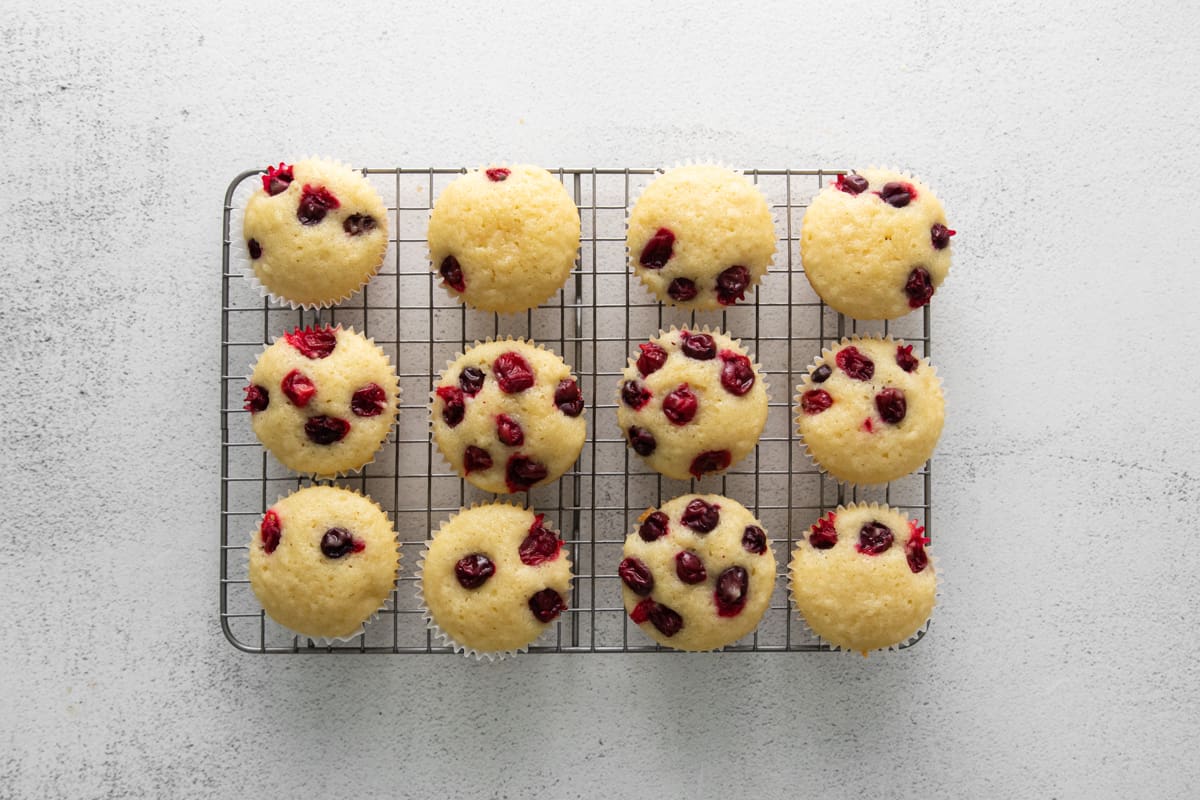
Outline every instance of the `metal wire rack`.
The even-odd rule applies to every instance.
[[[362,169],[389,208],[391,237],[384,267],[364,290],[336,308],[317,312],[285,310],[270,304],[238,268],[240,213],[261,172],[249,170],[233,178],[225,195],[222,238],[220,620],[226,638],[240,650],[257,653],[453,653],[427,630],[416,597],[415,564],[430,532],[462,505],[494,499],[454,475],[430,442],[427,403],[434,377],[458,353],[478,339],[508,335],[530,337],[559,353],[573,368],[589,404],[587,441],[575,467],[555,483],[531,491],[525,500],[555,524],[569,546],[576,573],[568,610],[530,653],[665,652],[625,617],[616,570],[624,538],[644,510],[688,491],[715,492],[736,498],[756,514],[772,538],[779,571],[772,602],[757,631],[725,651],[787,652],[828,650],[789,605],[786,570],[795,538],[823,514],[845,501],[886,502],[919,518],[930,532],[931,467],[882,487],[850,489],[819,473],[804,453],[793,431],[793,389],[821,349],[852,333],[891,333],[930,353],[930,308],[890,323],[858,323],[824,306],[804,278],[799,259],[800,217],[811,198],[839,169],[751,169],[744,172],[766,194],[775,216],[779,245],[771,271],[745,303],[718,312],[687,312],[658,304],[626,267],[625,211],[656,172],[652,169],[555,169],[579,208],[582,226],[579,263],[568,283],[550,302],[520,315],[501,316],[467,309],[450,298],[428,266],[425,235],[429,212],[442,187],[465,170],[449,168]],[[264,615],[247,578],[247,545],[265,509],[281,497],[311,482],[282,468],[256,441],[243,408],[242,388],[261,349],[286,329],[317,323],[341,323],[374,338],[397,366],[403,392],[399,421],[378,457],[358,475],[334,482],[367,493],[387,511],[401,536],[402,571],[386,610],[349,642],[320,644],[286,631]],[[663,478],[630,455],[615,419],[617,379],[637,345],[662,329],[685,324],[718,326],[743,342],[762,367],[770,387],[769,420],[755,452],[724,475],[687,482]],[[900,647],[909,647],[925,635],[926,627]]]

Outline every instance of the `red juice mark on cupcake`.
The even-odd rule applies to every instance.
[[[294,180],[293,167],[281,161],[277,167],[268,167],[266,173],[261,177],[263,188],[271,197],[284,192]]]
[[[683,628],[683,619],[677,612],[666,605],[655,603],[649,610],[649,617],[650,621],[658,631],[668,638],[673,636]]]
[[[836,514],[831,511],[827,516],[817,521],[810,530],[808,541],[813,548],[821,550],[829,549],[837,545],[838,537],[835,526]]]
[[[716,528],[720,521],[719,505],[710,503],[700,498],[695,498],[688,503],[681,517],[681,521],[685,526],[698,533],[707,534]]]
[[[680,551],[675,558],[677,575],[680,581],[686,584],[692,585],[702,582],[707,579],[707,573],[701,558],[691,551]]]
[[[725,270],[718,275],[716,285],[718,302],[722,305],[733,305],[739,300],[743,299],[750,282],[750,275],[747,267],[736,265]]]
[[[687,302],[695,298],[698,294],[698,290],[695,284],[691,279],[680,277],[673,280],[668,287],[667,292],[670,297],[678,302]]]
[[[819,414],[831,407],[834,401],[831,395],[826,391],[822,389],[810,390],[804,393],[801,398],[801,407],[803,412],[807,415],[814,415]]]
[[[470,590],[478,588],[495,574],[495,563],[485,555],[480,553],[474,553],[463,557],[455,564],[455,576],[459,584],[464,588]]]
[[[656,343],[650,342],[639,344],[640,354],[636,363],[638,369],[643,377],[648,376],[663,367],[667,359],[667,352]]]
[[[873,377],[875,366],[871,359],[853,346],[847,346],[836,354],[836,364],[850,377],[857,380],[868,381]]]
[[[387,406],[387,398],[384,389],[375,383],[371,383],[354,391],[351,401],[351,409],[356,416],[363,417],[372,417],[380,415]]]
[[[501,391],[507,394],[519,393],[534,386],[534,375],[532,369],[524,358],[518,352],[510,351],[499,355],[493,364],[492,370],[498,381]]]
[[[508,168],[499,167],[497,168],[490,168],[486,170],[486,175],[489,180],[493,182],[503,182],[510,176],[511,172]]]
[[[683,329],[680,333],[681,339],[681,351],[690,358],[698,360],[709,360],[716,357],[717,351],[714,339],[710,335],[702,333],[696,334],[691,333]]]
[[[351,534],[343,528],[337,527],[329,529],[324,533],[320,542],[320,551],[327,557],[331,559],[339,559],[351,552],[359,552],[365,548],[365,543],[355,541]]]
[[[474,396],[482,389],[485,379],[484,372],[476,367],[466,367],[461,372],[458,379],[459,386],[464,394],[470,396]]]
[[[940,223],[936,223],[931,226],[931,243],[933,248],[937,250],[945,249],[950,243],[950,238],[958,232]]]
[[[267,555],[273,553],[279,544],[281,537],[281,523],[277,513],[273,509],[269,509],[265,514],[260,527],[260,535],[264,551]]]
[[[255,238],[250,238],[247,242],[247,246],[249,254],[252,259],[257,259],[261,257],[262,253],[262,249],[260,244]]]
[[[544,514],[537,514],[531,526],[527,535],[519,546],[519,557],[523,564],[533,566],[556,559],[564,543],[556,534],[543,525]]]
[[[897,345],[896,362],[901,369],[907,373],[912,373],[919,367],[919,359],[912,354],[913,345]]]
[[[464,292],[466,288],[465,280],[461,266],[456,258],[452,255],[449,255],[444,258],[439,267],[439,273],[443,280],[444,285],[460,293]]]
[[[752,554],[761,555],[765,553],[767,549],[767,541],[765,532],[761,528],[756,525],[750,525],[745,528],[741,542],[743,549]]]
[[[934,293],[934,289],[929,272],[924,266],[918,266],[911,271],[906,281],[904,289],[910,308],[917,308],[927,305]]]
[[[510,492],[526,491],[547,477],[548,471],[546,466],[524,455],[515,454],[509,458],[506,467],[506,485]]]
[[[637,595],[645,597],[651,593],[655,583],[651,571],[645,563],[635,557],[627,557],[621,561],[618,567],[618,574],[624,584]]]
[[[462,422],[465,415],[465,402],[462,390],[452,386],[439,386],[435,392],[437,397],[443,401],[442,419],[452,429]]]
[[[496,417],[497,429],[497,438],[504,444],[508,446],[519,446],[524,443],[524,437],[523,430],[518,422],[505,414],[501,414]]]
[[[698,410],[698,399],[695,393],[689,388],[688,384],[684,383],[670,393],[664,398],[662,406],[663,412],[671,423],[679,426],[687,424],[694,418]]]
[[[653,236],[648,240],[639,257],[639,262],[642,266],[652,269],[661,269],[672,256],[675,237],[674,233],[666,228],[659,228]]]
[[[646,387],[636,380],[627,380],[622,384],[621,395],[623,402],[635,411],[641,409],[650,401],[652,394]]]
[[[666,514],[660,511],[655,511],[647,516],[642,522],[639,528],[638,533],[642,540],[648,542],[652,542],[666,535],[669,530],[669,519]]]
[[[882,390],[875,395],[875,405],[882,419],[889,424],[898,424],[906,417],[906,398],[904,392],[897,388],[889,387]]]
[[[343,222],[343,229],[346,234],[353,237],[368,233],[376,228],[377,224],[375,219],[371,215],[358,214],[354,214],[347,217]]]
[[[568,378],[560,381],[555,391],[554,402],[561,412],[568,417],[578,417],[584,409],[584,399],[577,383],[574,379]]]
[[[868,417],[869,418],[865,418],[861,428],[865,432],[870,433],[874,433],[874,425],[872,419]]]
[[[723,362],[720,375],[721,384],[728,391],[736,396],[742,396],[749,392],[755,383],[755,376],[752,365],[748,357],[729,350],[724,350],[719,354]]]
[[[747,599],[749,578],[747,570],[740,566],[734,566],[726,569],[718,577],[714,594],[714,598],[719,617],[730,617],[737,616],[744,608]]]
[[[856,548],[860,553],[875,556],[887,551],[893,545],[894,535],[890,528],[878,521],[871,521],[863,525],[859,533],[859,541]]]
[[[731,462],[731,453],[727,450],[709,450],[701,453],[694,458],[689,467],[689,472],[694,478],[699,479],[705,474],[722,471],[728,468]]]
[[[469,445],[464,452],[464,472],[469,475],[473,472],[484,471],[490,469],[493,465],[492,457],[488,451],[475,445]]]
[[[244,387],[245,399],[244,410],[255,413],[265,410],[269,405],[269,393],[266,388],[256,384],[252,384]]]
[[[299,408],[305,408],[317,391],[311,379],[298,370],[293,369],[281,380],[281,389],[293,405]]]
[[[867,190],[869,186],[869,182],[864,176],[856,174],[838,174],[834,185],[837,190],[856,196]]]
[[[905,546],[906,559],[911,571],[915,574],[923,571],[929,565],[928,556],[924,547],[930,544],[930,539],[924,536],[925,528],[921,526],[914,520],[909,520],[910,534]]]
[[[317,224],[323,220],[329,211],[340,207],[340,202],[329,190],[322,186],[314,187],[305,183],[298,206],[296,215],[301,224],[308,226]]]
[[[877,193],[883,201],[896,208],[902,208],[906,206],[917,197],[917,190],[908,182],[887,182],[882,189]]]
[[[557,618],[560,614],[568,609],[567,604],[558,592],[551,588],[546,588],[531,596],[528,602],[529,608],[537,620],[542,623],[548,623]]]
[[[351,429],[351,424],[347,421],[339,418],[321,415],[307,419],[305,426],[305,433],[309,440],[317,444],[328,445],[335,443],[343,439]]]
[[[337,330],[329,327],[319,328],[308,327],[303,329],[297,328],[292,333],[286,333],[284,338],[289,344],[311,360],[322,359],[330,356],[336,347],[337,339],[336,334]]]

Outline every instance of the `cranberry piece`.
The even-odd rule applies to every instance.
[[[667,359],[667,353],[662,347],[654,342],[639,344],[641,353],[636,362],[639,372],[644,376],[648,376],[663,367]]]
[[[870,380],[874,374],[874,362],[854,346],[849,346],[836,353],[836,364],[853,379],[865,381]]]
[[[621,394],[623,402],[634,410],[639,410],[645,406],[650,400],[652,396],[651,392],[639,382],[635,380],[627,380],[622,385]]]
[[[638,532],[641,539],[647,542],[652,542],[666,535],[669,530],[669,519],[666,514],[660,511],[655,511],[647,516],[642,522]]]
[[[904,182],[887,182],[879,193],[880,199],[896,208],[902,208],[908,205],[918,195],[915,189],[911,184]]]
[[[727,450],[713,450],[702,452],[694,458],[689,467],[689,471],[692,476],[699,479],[705,474],[722,471],[728,468],[731,462],[731,453]]]
[[[354,414],[360,417],[370,417],[377,416],[383,412],[387,406],[387,396],[383,388],[373,382],[353,392],[351,403],[351,408]]]
[[[718,275],[717,282],[717,294],[718,302],[722,305],[733,305],[739,300],[744,299],[745,292],[750,282],[750,275],[747,267],[736,265],[725,270]]]
[[[678,302],[687,302],[695,298],[698,294],[698,290],[695,284],[691,279],[680,277],[674,279],[668,286],[667,292],[670,297]]]
[[[638,624],[642,624],[648,620],[651,610],[657,605],[653,599],[647,598],[638,603],[629,614],[631,620]]]
[[[347,435],[351,427],[349,422],[339,418],[321,415],[307,419],[305,426],[305,432],[308,438],[316,444],[329,445],[341,440]]]
[[[931,228],[931,244],[934,249],[939,250],[946,248],[950,243],[950,238],[958,232],[940,223],[935,223]]]
[[[293,166],[281,162],[277,167],[268,167],[266,173],[261,178],[264,190],[272,197],[286,190],[294,179]]]
[[[519,557],[524,564],[533,566],[556,559],[563,544],[562,540],[552,531],[546,528],[542,523],[544,514],[537,514],[526,537],[519,546]]]
[[[339,207],[340,203],[336,197],[323,186],[314,187],[306,184],[303,189],[296,214],[300,223],[307,226],[317,224],[323,220],[329,211]]]
[[[490,453],[486,450],[471,444],[465,449],[464,456],[464,465],[465,473],[469,475],[473,472],[489,470],[493,465],[493,461]]]
[[[493,182],[503,182],[510,176],[511,172],[508,168],[498,167],[500,168],[490,168],[486,170],[486,175],[489,180]]]
[[[520,424],[507,415],[503,414],[497,416],[497,438],[504,444],[508,446],[519,446],[524,443],[524,438],[523,431]]]
[[[300,408],[306,407],[317,391],[311,379],[298,370],[293,369],[281,380],[281,389],[293,405]]]
[[[696,498],[688,503],[680,519],[683,524],[697,533],[706,534],[716,528],[719,523],[719,505],[711,504],[700,498]]]
[[[652,269],[661,269],[672,256],[675,237],[672,231],[666,228],[660,228],[648,241],[641,252],[639,261],[642,266]]]
[[[525,491],[546,478],[548,474],[548,470],[546,466],[523,455],[515,454],[509,458],[506,467],[506,483],[510,492]]]
[[[251,258],[256,259],[260,258],[262,254],[262,249],[260,244],[256,239],[252,238],[247,241],[247,247]]]
[[[563,414],[569,417],[578,417],[584,409],[584,399],[577,383],[574,379],[567,378],[560,381],[555,391],[554,400],[555,404]]]
[[[465,415],[465,402],[462,390],[452,386],[441,386],[436,389],[436,396],[443,401],[442,417],[445,423],[452,429],[461,423]]]
[[[375,219],[370,215],[358,214],[352,214],[343,221],[343,229],[345,233],[351,236],[358,236],[371,231],[375,229],[377,224]]]
[[[260,534],[265,554],[270,554],[274,552],[280,542],[281,536],[281,523],[277,514],[273,509],[269,509],[265,514],[260,527]]]
[[[877,393],[875,397],[875,405],[882,419],[886,422],[892,424],[898,424],[906,417],[906,399],[903,391],[889,386]]]
[[[856,548],[858,552],[870,555],[878,555],[888,550],[893,543],[894,537],[893,532],[885,525],[877,521],[872,521],[863,525],[859,533],[859,542]]]
[[[897,345],[896,362],[901,369],[908,373],[914,372],[919,367],[919,361],[917,357],[912,354],[913,345]]]
[[[356,543],[351,534],[344,529],[335,527],[326,531],[321,540],[320,545],[321,552],[327,557],[333,559],[340,559],[348,553],[361,551],[363,543]]]
[[[332,354],[336,346],[336,329],[308,327],[304,329],[296,328],[294,332],[284,334],[286,341],[308,358],[312,360],[325,358]]]
[[[927,304],[934,293],[934,289],[929,272],[922,266],[918,266],[911,271],[905,284],[904,289],[910,308],[918,308]]]
[[[534,375],[532,369],[523,357],[517,352],[509,351],[498,356],[493,364],[493,372],[497,379],[501,390],[507,394],[518,393],[534,386]]]
[[[720,375],[721,384],[727,391],[737,396],[742,396],[748,393],[754,385],[756,379],[751,362],[748,357],[725,349],[720,355],[723,363]]]
[[[647,565],[637,558],[627,557],[621,561],[618,567],[618,574],[625,585],[636,594],[644,597],[649,595],[652,591],[655,583],[651,572]]]
[[[686,331],[681,331],[681,350],[686,356],[698,360],[709,360],[715,358],[717,352],[715,342],[709,334],[693,334]]]
[[[466,288],[464,276],[461,266],[458,261],[453,255],[449,255],[444,259],[439,267],[439,273],[443,280],[444,285],[458,292],[464,292]]]
[[[664,398],[662,407],[663,412],[670,422],[676,425],[684,425],[690,422],[695,416],[698,410],[698,399],[694,392],[685,383],[671,392]]]
[[[858,195],[867,190],[869,186],[869,182],[864,176],[856,174],[838,174],[835,184],[835,188],[852,195]]]
[[[914,521],[910,519],[910,536],[905,546],[906,559],[911,571],[918,574],[925,569],[929,563],[928,556],[923,547],[929,544],[930,540],[924,536],[925,529]]]
[[[628,432],[628,438],[630,445],[635,452],[644,457],[651,455],[656,449],[657,443],[655,437],[649,430],[635,426],[631,426]]]
[[[696,554],[689,551],[682,551],[676,554],[676,572],[679,579],[686,584],[697,584],[707,579],[707,573],[702,561]]]
[[[485,379],[483,371],[475,367],[465,367],[459,375],[458,382],[459,386],[464,394],[474,396],[482,389]]]
[[[254,413],[265,410],[269,405],[269,393],[266,388],[256,384],[252,384],[244,387],[245,399],[244,410]]]
[[[530,610],[539,622],[548,623],[555,619],[568,608],[564,600],[558,592],[551,588],[546,588],[532,595],[528,602]]]
[[[801,398],[801,407],[804,414],[811,415],[819,414],[831,407],[834,401],[831,395],[826,391],[822,389],[810,390],[804,393]]]
[[[463,557],[455,564],[455,576],[460,585],[466,589],[475,589],[483,585],[495,572],[495,564],[485,555],[478,553],[474,553]]]
[[[744,549],[751,554],[761,555],[767,551],[767,541],[765,532],[759,527],[755,525],[745,527],[741,543]]]
[[[726,569],[718,577],[714,594],[718,615],[722,617],[732,617],[740,614],[744,607],[747,599],[749,576],[747,570],[740,566],[734,566]]]
[[[677,612],[667,606],[655,603],[649,610],[649,619],[656,629],[666,637],[670,637],[676,634],[683,626],[683,619]]]
[[[822,364],[811,373],[811,378],[812,382],[820,384],[825,382],[832,375],[832,369],[826,364]]]
[[[811,546],[816,549],[823,550],[829,549],[837,545],[838,537],[835,526],[836,515],[831,513],[826,517],[821,519],[811,527],[808,539]]]

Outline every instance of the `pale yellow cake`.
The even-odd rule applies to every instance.
[[[478,488],[495,493],[521,492],[556,480],[576,462],[586,437],[585,402],[579,387],[568,366],[553,352],[523,339],[505,339],[476,344],[451,363],[437,378],[431,400],[432,439],[450,466]]]
[[[282,626],[307,637],[346,638],[359,633],[364,622],[383,606],[394,585],[400,563],[396,533],[383,511],[371,500],[356,492],[329,486],[313,486],[296,491],[269,508],[249,544],[249,578],[252,589],[268,615]]]
[[[449,293],[473,308],[502,313],[518,312],[533,308],[550,299],[565,283],[574,266],[580,242],[580,222],[578,210],[560,180],[541,167],[526,165],[503,166],[470,171],[448,184],[434,204],[428,227],[428,243],[432,267]]]
[[[906,475],[922,466],[932,456],[944,424],[944,401],[940,381],[928,360],[914,355],[912,346],[889,337],[848,337],[832,349],[824,350],[797,389],[797,427],[805,447],[818,466],[839,480],[855,484],[880,484]]]
[[[311,159],[269,168],[262,178],[262,186],[247,199],[243,222],[243,234],[254,275],[262,286],[276,298],[298,306],[314,308],[335,305],[361,288],[379,270],[388,246],[388,216],[381,197],[362,173],[336,162]]]
[[[839,176],[836,182],[826,185],[814,198],[804,214],[801,231],[801,257],[803,268],[815,292],[833,309],[858,319],[894,319],[926,304],[945,279],[951,264],[950,239],[956,232],[948,227],[942,205],[931,189],[907,173],[877,169],[868,169]]]
[[[247,386],[245,408],[251,412],[251,425],[260,442],[286,467],[300,473],[331,476],[359,469],[371,461],[385,440],[396,417],[400,390],[396,373],[387,355],[372,341],[351,329],[327,327],[298,329],[281,336],[260,355]]]
[[[653,179],[634,204],[628,217],[627,246],[631,267],[645,286],[662,302],[695,310],[714,309],[739,303],[764,278],[777,248],[774,222],[765,196],[743,174],[715,165],[688,165],[671,169]]]
[[[936,585],[935,567],[925,549],[924,528],[897,509],[876,504],[858,505],[841,506],[816,522],[795,549],[790,564],[790,589],[796,607],[811,629],[826,642],[839,648],[866,653],[906,642],[927,622],[935,603]]]
[[[619,569],[625,610],[646,634],[664,646],[691,651],[713,650],[732,643],[754,631],[770,603],[776,576],[776,559],[761,523],[740,503],[724,496],[690,494],[674,498],[658,509],[649,509],[626,539]]]
[[[722,472],[754,450],[768,415],[767,385],[745,350],[725,333],[706,328],[700,331],[672,329],[639,346],[641,353],[630,359],[617,388],[617,420],[629,446],[653,469],[668,477],[684,480]]]
[[[421,593],[430,620],[455,649],[483,655],[503,655],[524,649],[550,627],[567,606],[572,578],[571,564],[559,535],[545,524],[541,513],[505,503],[492,503],[459,511],[444,523],[427,545],[422,566]]]

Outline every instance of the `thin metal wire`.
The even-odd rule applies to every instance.
[[[232,179],[225,196],[222,231],[221,426],[220,624],[227,640],[244,652],[452,654],[428,632],[417,598],[416,562],[428,535],[461,506],[493,498],[469,487],[442,463],[428,435],[427,403],[433,381],[445,362],[483,336],[533,338],[565,357],[590,396],[587,443],[578,463],[556,485],[520,497],[557,522],[571,552],[575,575],[570,608],[530,653],[676,652],[657,645],[628,623],[615,570],[624,538],[646,508],[685,491],[714,489],[665,479],[630,458],[625,440],[613,423],[617,379],[636,346],[671,324],[718,325],[748,346],[764,366],[772,391],[767,430],[754,454],[719,478],[719,490],[747,503],[772,534],[779,571],[776,593],[756,633],[724,649],[728,652],[829,651],[800,621],[782,589],[792,548],[807,525],[846,499],[887,501],[931,524],[931,466],[875,492],[846,489],[814,468],[802,454],[792,418],[793,390],[820,351],[861,326],[830,311],[809,290],[798,260],[798,215],[826,179],[845,169],[759,169],[745,172],[768,196],[780,225],[780,248],[769,276],[746,304],[713,315],[672,313],[650,297],[626,268],[624,213],[656,169],[555,169],[579,209],[582,226],[581,249],[573,280],[550,302],[515,319],[470,312],[443,292],[428,265],[424,231],[436,192],[464,168],[366,168],[361,172],[395,202],[389,204],[391,257],[366,290],[324,313],[274,308],[234,266],[233,223],[260,172],[247,170]],[[404,388],[400,420],[375,463],[344,481],[380,502],[397,526],[403,555],[402,572],[386,609],[352,641],[324,644],[291,634],[266,617],[250,591],[246,567],[247,542],[261,515],[276,498],[314,482],[287,472],[260,448],[242,408],[241,389],[259,351],[286,329],[324,322],[352,325],[390,353]],[[905,331],[886,323],[883,330],[931,350],[929,307]],[[926,627],[900,647],[909,647],[925,635]]]

